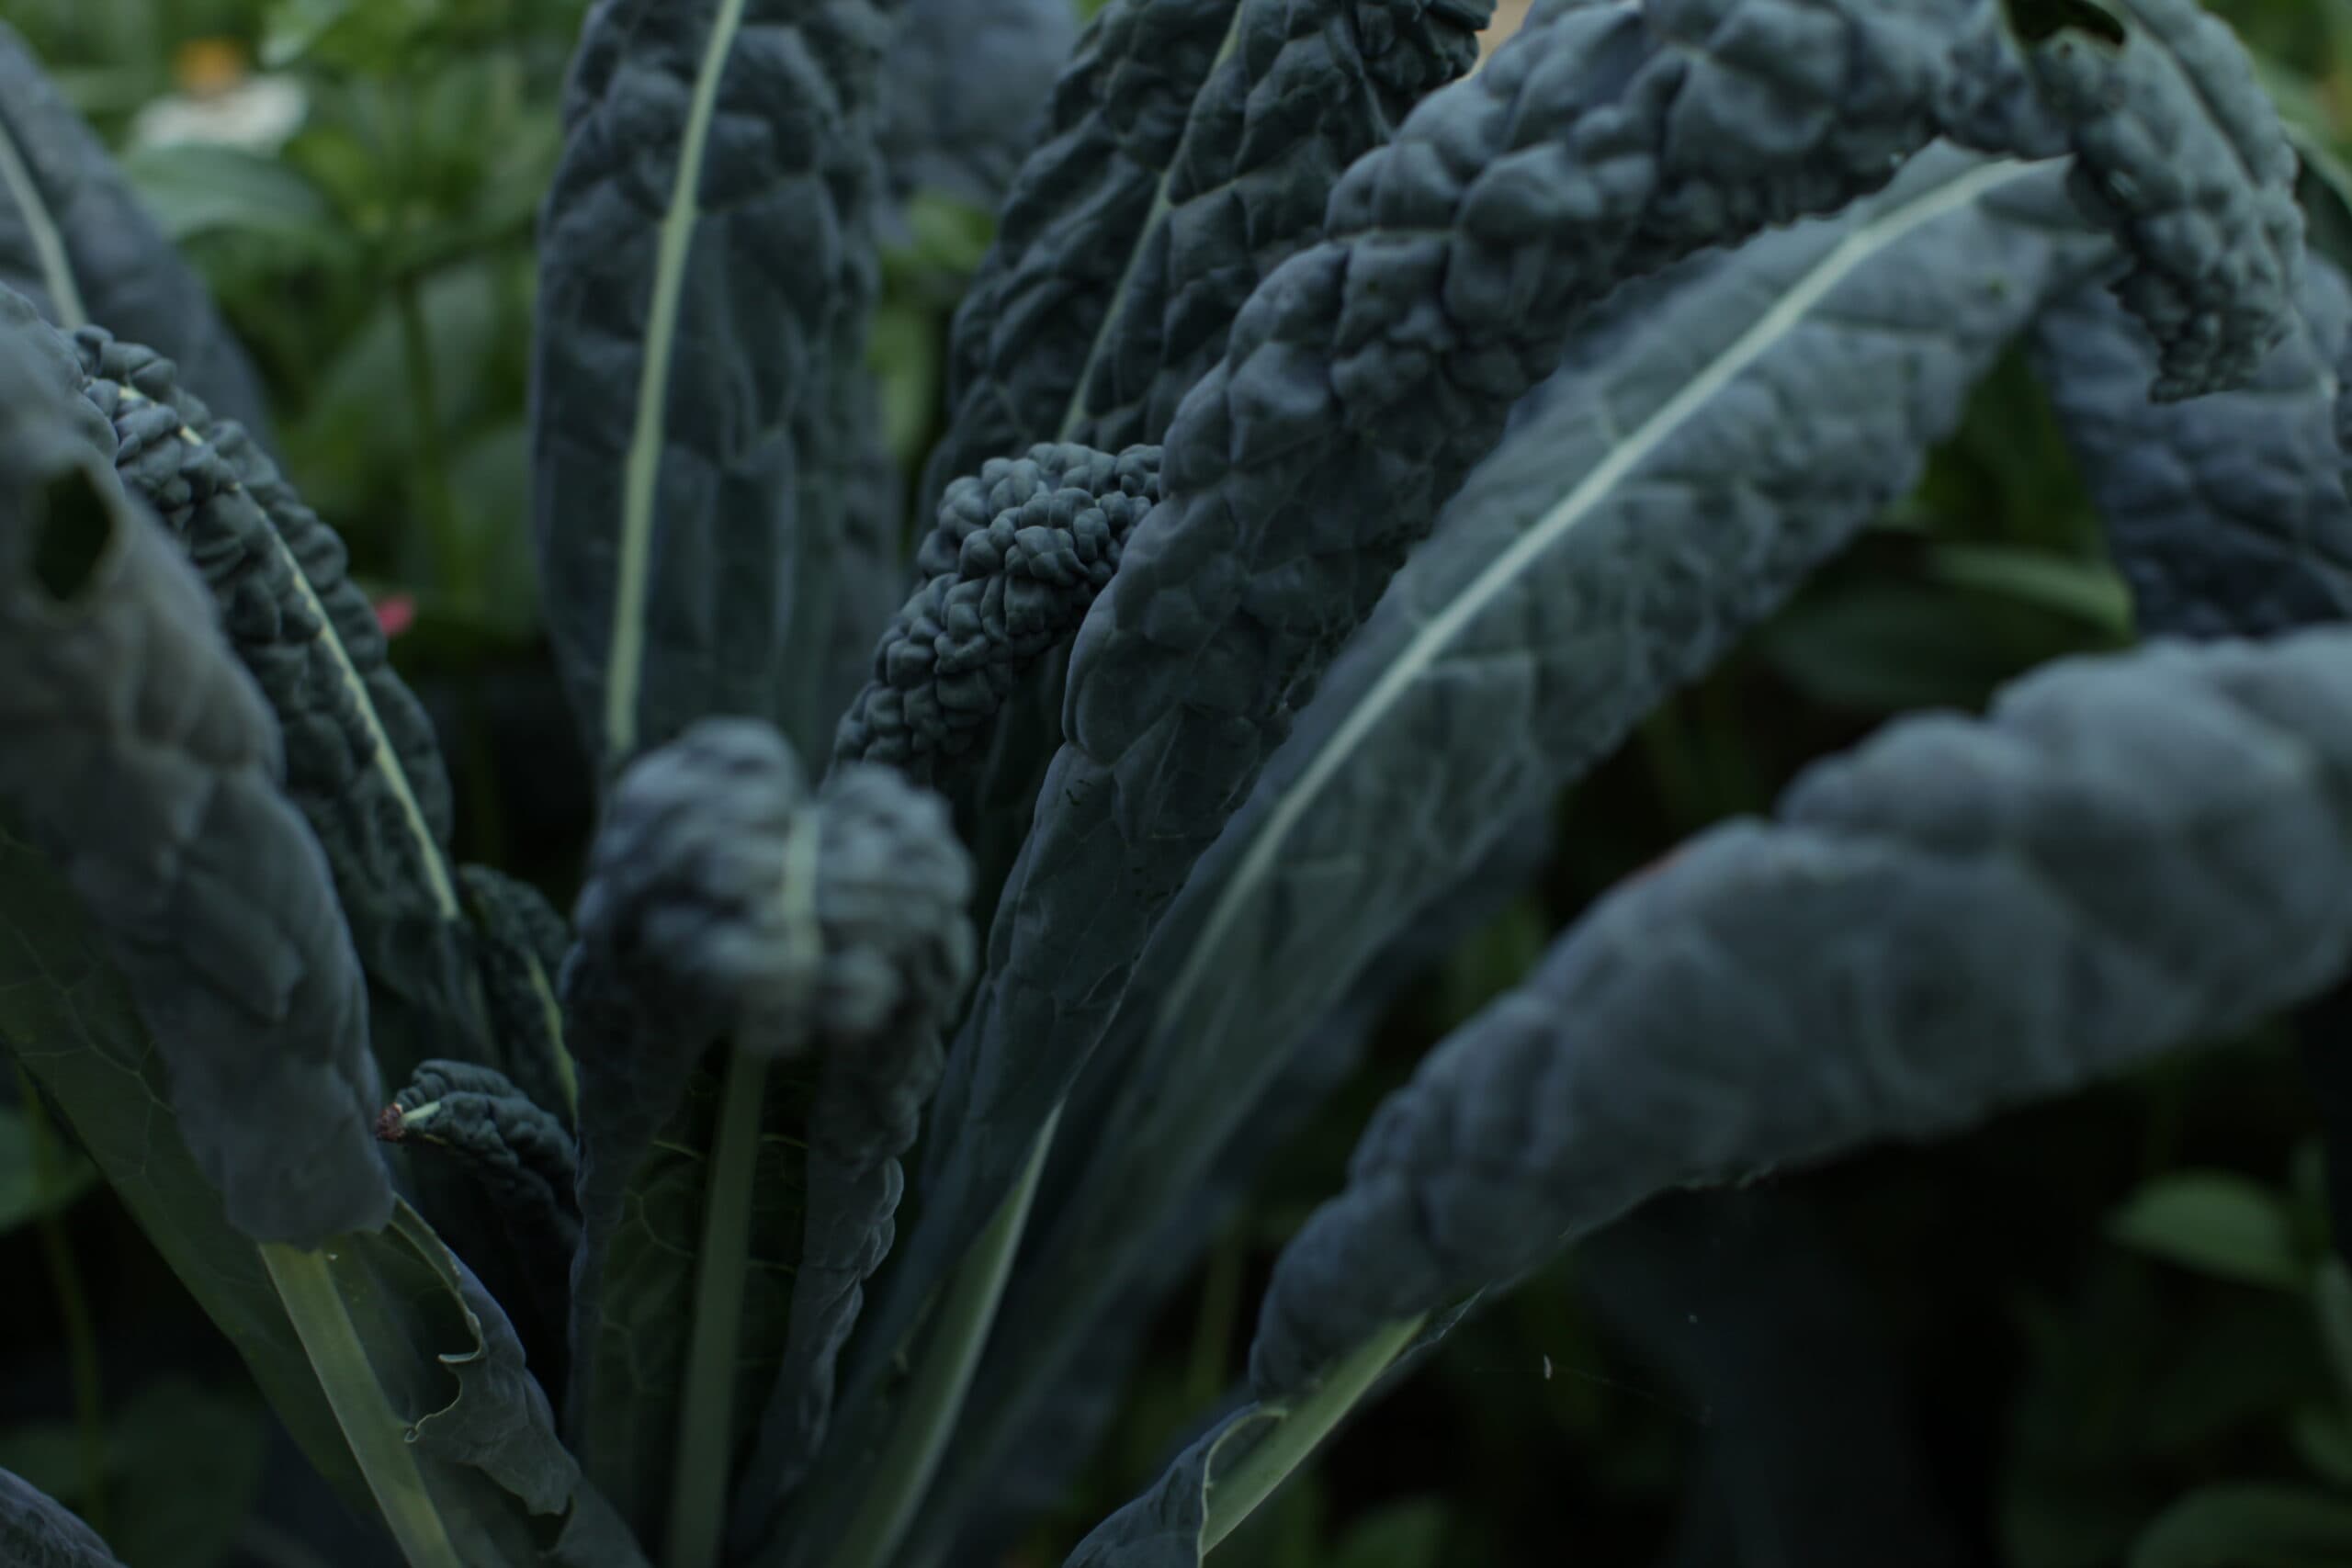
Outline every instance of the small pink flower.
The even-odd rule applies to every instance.
[[[416,606],[413,594],[394,593],[376,601],[373,607],[380,627],[387,638],[396,638],[411,628],[416,617]]]

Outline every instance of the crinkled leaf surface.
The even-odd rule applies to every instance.
[[[2352,615],[2352,502],[2343,482],[2345,451],[2336,435],[2337,365],[2352,344],[2352,290],[2331,263],[2315,254],[2306,260],[2294,321],[2246,388],[2177,403],[2158,403],[2140,395],[2157,362],[2145,333],[2104,289],[2086,286],[2055,301],[2035,324],[2034,366],[2106,521],[2117,564],[2132,588],[2138,624],[2148,633],[2188,636],[2260,635]]]
[[[890,1247],[902,1153],[940,1060],[940,1018],[968,979],[973,942],[965,908],[971,870],[940,802],[880,767],[839,769],[812,795],[788,742],[763,721],[707,719],[630,766],[616,783],[580,904],[582,943],[565,971],[565,997],[581,1050],[583,1245],[575,1293],[573,1422],[587,1460],[642,1533],[679,1541],[712,1526],[688,1507],[726,1508],[735,1472],[750,1460],[735,1529],[753,1536],[822,1438],[830,1412],[833,1360],[857,1313],[863,1281]]]
[[[2345,803],[2352,785],[2352,631],[2330,626],[2267,644],[2157,645],[2132,656],[2065,661],[2012,684],[1984,720],[1929,715],[1899,720],[1850,755],[1815,765],[1783,796],[1777,822],[1726,824],[1605,900],[1559,942],[1530,985],[1455,1033],[1378,1115],[1359,1146],[1347,1190],[1309,1222],[1278,1264],[1252,1356],[1253,1381],[1269,1393],[1296,1386],[1375,1324],[1523,1269],[1651,1192],[1835,1153],[1877,1138],[1932,1138],[2254,1021],[2333,981],[2352,952]]]
[[[1942,1136],[2005,1109],[2070,1091],[2307,998],[2340,976],[2352,950],[2352,631],[2332,626],[2270,643],[2165,644],[2127,657],[2066,661],[2013,684],[1984,720],[1931,715],[1900,720],[1852,754],[1815,765],[1783,797],[1777,822],[1729,822],[1604,899],[1558,942],[1532,979],[1451,1035],[1376,1115],[1358,1146],[1345,1191],[1321,1208],[1279,1258],[1251,1353],[1253,1403],[1188,1450],[1151,1490],[1105,1522],[1069,1560],[1091,1568],[1195,1563],[1214,1496],[1342,1368],[1438,1307],[1531,1269],[1559,1247],[1670,1188],[1727,1180],[1882,1139]]]
[[[91,322],[148,344],[178,362],[183,378],[222,412],[254,431],[266,430],[266,402],[253,368],[215,310],[204,287],[146,211],[98,139],[48,80],[18,34],[0,23],[0,285],[26,294],[50,321],[69,331]]]
[[[503,1069],[560,1104],[563,1053],[547,1009],[513,1007],[516,988],[548,988],[533,922],[518,925],[494,917],[522,896],[499,894],[483,919],[447,856],[453,807],[436,739],[423,708],[389,664],[385,637],[365,594],[349,580],[345,547],[233,421],[217,420],[155,352],[85,327],[72,338],[87,400],[112,425],[115,467],[130,491],[150,502],[205,580],[235,654],[258,682],[284,738],[287,793],[323,847],[339,903],[368,978],[369,1030],[376,1056],[398,1082],[426,1056],[453,1052]],[[421,1199],[503,1293],[519,1300],[532,1286],[492,1227],[480,1226],[468,1202],[428,1170],[422,1175]],[[11,299],[9,314],[31,338],[43,331]]]
[[[2046,294],[2101,254],[2071,222],[2057,164],[1995,161],[1948,150],[1922,158],[1884,195],[1634,292],[1577,342],[1494,456],[1476,472],[1334,671],[1233,824],[1199,865],[1148,953],[1104,1043],[1123,1088],[1100,1119],[1093,1159],[1007,1306],[1012,1321],[1054,1325],[1084,1310],[1139,1263],[1137,1220],[1180,1203],[1315,1017],[1419,908],[1485,855],[1510,853],[1507,831],[1601,757],[1659,700],[1703,671],[1917,478],[1929,446],[1951,433],[1975,382]]]
[[[1167,435],[1162,502],[1135,531],[1114,581],[1091,609],[1071,653],[1062,747],[1046,775],[1035,828],[1001,899],[980,995],[950,1061],[918,1235],[889,1319],[902,1334],[924,1292],[1001,1197],[1111,1017],[1143,943],[1193,863],[1241,804],[1299,705],[1472,465],[1499,439],[1511,404],[1554,367],[1580,316],[1624,280],[1876,191],[1940,130],[2002,146],[2047,129],[2023,120],[2021,68],[1994,6],[1967,0],[1918,0],[1897,7],[1693,4],[1576,7],[1537,16],[1475,76],[1425,99],[1390,143],[1357,160],[1331,195],[1324,240],[1279,266],[1241,311],[1224,358],[1188,395]],[[1788,73],[1788,61],[1841,61],[1844,72]]]
[[[144,508],[125,496],[106,459],[105,427],[74,389],[72,360],[37,320],[0,337],[0,800],[58,868],[158,1036],[178,1127],[239,1228],[258,1239],[309,1245],[330,1233],[380,1224],[391,1201],[390,1185],[365,1132],[381,1091],[368,1039],[365,987],[316,839],[277,787],[284,770],[278,733],[258,691],[221,638],[205,589]]]
[[[2129,34],[2120,49],[2083,30],[2067,28],[2032,52],[2035,84],[2059,117],[2076,158],[2071,186],[2088,217],[2115,236],[2126,260],[2113,290],[2159,348],[2155,397],[2166,401],[2245,385],[2293,322],[2305,225],[2294,194],[2298,159],[2247,55],[2226,26],[2194,0],[2109,0]]]
[[[570,1275],[579,1239],[576,1147],[561,1115],[539,1105],[496,1070],[464,1062],[430,1059],[421,1065],[376,1123],[377,1136],[415,1151],[423,1168],[446,1177],[443,1191],[458,1187],[476,1201],[474,1232],[489,1238],[505,1266],[500,1276],[513,1283],[502,1304],[537,1357],[539,1373],[560,1388],[568,1358]]]
[[[938,496],[953,479],[1042,441],[1076,441],[1111,450],[1159,438],[1184,391],[1217,359],[1238,306],[1274,265],[1317,237],[1325,197],[1341,169],[1385,136],[1420,95],[1467,70],[1491,0],[1378,0],[1363,5],[1290,0],[1114,0],[1098,14],[1052,94],[1050,120],[1006,197],[997,240],[957,314],[949,385],[952,423],[928,465],[924,496]]]
[[[862,514],[875,419],[862,362],[866,315],[875,295],[876,72],[888,28],[872,0],[602,0],[589,13],[565,96],[566,146],[542,215],[533,395],[534,525],[552,640],[577,718],[606,774],[703,714],[762,715],[813,754],[821,747],[899,590],[893,517]]]

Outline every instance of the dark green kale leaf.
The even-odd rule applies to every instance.
[[[690,1487],[722,1507],[729,1480],[749,1458],[744,1509],[762,1514],[825,1427],[833,1359],[857,1310],[860,1286],[889,1247],[903,1152],[938,1069],[940,1018],[960,995],[970,967],[969,867],[939,803],[883,768],[842,767],[812,795],[788,743],[761,721],[707,719],[626,770],[615,788],[577,912],[582,943],[566,967],[563,988],[581,1068],[583,1243],[574,1308],[572,1417],[585,1461],[645,1536],[707,1528],[688,1508]]]
[[[1071,654],[1062,745],[991,933],[988,976],[951,1063],[909,1292],[923,1291],[1009,1189],[1046,1117],[1102,1034],[1145,941],[1193,862],[1223,828],[1329,663],[1474,463],[1500,438],[1511,404],[1554,367],[1580,316],[1625,280],[1881,189],[1907,159],[1942,132],[2003,142],[2044,129],[2021,118],[2022,70],[1994,6],[1975,0],[1743,5],[1573,7],[1539,16],[1475,76],[1425,100],[1390,142],[1358,160],[1332,193],[1324,240],[1281,265],[1241,311],[1224,358],[1188,396],[1167,437],[1160,503],[1131,536],[1118,574],[1090,612]]]
[[[2192,0],[2111,0],[2131,24],[2120,49],[2080,30],[2064,30],[2031,51],[2035,84],[2064,124],[2076,161],[2070,188],[2088,217],[2116,237],[2127,262],[2113,286],[2117,297],[2158,345],[2155,398],[2168,401],[2245,385],[2293,322],[2304,244],[2304,220],[2295,198],[2297,155],[2246,55],[2227,27]]]
[[[1159,1226],[1220,1169],[1225,1146],[1310,1042],[1309,1027],[1431,900],[1481,864],[1534,860],[1521,829],[1670,691],[1706,671],[1917,478],[1930,447],[1956,428],[1972,389],[2047,297],[2095,274],[2110,253],[2080,227],[2063,193],[2063,161],[2023,164],[1939,149],[1923,155],[1878,197],[1622,289],[1578,331],[1556,373],[1516,409],[1505,441],[1469,479],[1333,669],[1244,806],[1174,901],[1087,1073],[1117,1090],[1066,1122],[1089,1150],[1083,1165],[1050,1184],[1004,1315],[1034,1327],[985,1363],[973,1398],[976,1419],[1019,1400],[1120,1282],[1152,1266]]]
[[[939,496],[952,480],[1042,441],[1078,442],[1109,450],[1160,439],[1178,400],[1218,356],[1238,306],[1276,265],[1317,238],[1331,183],[1353,158],[1383,141],[1419,96],[1468,70],[1492,0],[1377,0],[1365,6],[1317,0],[1111,0],[1091,24],[1053,92],[1049,121],[1005,198],[996,241],[957,313],[949,374],[950,428],[927,466],[923,496]]]
[[[390,1185],[365,1131],[382,1095],[368,1046],[366,988],[317,839],[277,787],[285,767],[278,730],[252,680],[230,654],[202,584],[147,511],[126,496],[107,461],[111,432],[79,392],[79,367],[13,294],[0,350],[0,665],[8,672],[0,698],[0,800],[54,863],[98,929],[165,1056],[178,1128],[238,1227],[257,1239],[311,1245],[340,1232],[378,1227],[390,1212]]]
[[[101,1539],[81,1519],[13,1472],[0,1469],[0,1561],[12,1568],[123,1568]]]
[[[2145,333],[2105,289],[2088,285],[2059,298],[2035,322],[2034,364],[2105,520],[2118,567],[2132,588],[2138,623],[2145,633],[2197,637],[2264,634],[2352,615],[2352,502],[2344,486],[2345,451],[2336,434],[2337,365],[2352,344],[2352,288],[2325,257],[2307,258],[2292,324],[2244,388],[2182,403],[2157,402],[2141,395],[2159,358]]]
[[[767,716],[811,755],[820,751],[902,587],[895,516],[872,513],[871,464],[878,436],[864,353],[866,317],[876,294],[876,72],[888,28],[872,0],[602,0],[589,12],[565,96],[565,149],[543,211],[533,389],[534,525],[552,641],[576,717],[606,781],[630,758],[709,713]]]
[[[489,1232],[510,1266],[500,1270],[517,1288],[502,1299],[529,1344],[547,1348],[538,1371],[559,1388],[568,1328],[569,1280],[579,1240],[576,1149],[563,1122],[492,1069],[463,1062],[426,1060],[379,1116],[375,1132],[385,1142],[424,1145],[458,1166],[486,1201],[478,1232]]]
[[[2331,983],[2351,956],[2352,631],[2327,626],[2266,643],[2158,644],[2128,656],[2064,661],[2014,682],[1983,720],[1933,714],[1897,720],[1852,754],[1815,765],[1784,795],[1775,823],[1727,823],[1603,901],[1564,938],[1527,986],[1460,1030],[1383,1109],[1359,1145],[1347,1190],[1311,1220],[1278,1263],[1252,1357],[1252,1382],[1264,1395],[1299,1387],[1372,1327],[1531,1268],[1558,1246],[1668,1187],[1724,1181],[1884,1138],[1930,1139],[2250,1024]]]
[[[1512,1280],[1661,1191],[1734,1180],[1889,1138],[1928,1139],[2128,1070],[2164,1053],[2245,1027],[2334,983],[2352,952],[2352,629],[2297,632],[2275,643],[2173,644],[2045,668],[2007,688],[1984,720],[1941,714],[1900,719],[1852,754],[1816,764],[1783,796],[1776,821],[1734,820],[1602,899],[1557,943],[1532,978],[1452,1034],[1383,1106],[1359,1143],[1345,1190],[1314,1214],[1278,1258],[1251,1353],[1250,1402],[1187,1450],[1154,1487],[1100,1526],[1069,1560],[1073,1568],[1189,1568],[1300,1455],[1268,1439],[1334,1390],[1360,1392],[1425,1320],[1482,1290]]]
[[[1115,456],[1076,445],[1040,445],[1020,458],[990,458],[977,476],[956,479],[941,500],[937,525],[918,547],[917,568],[927,579],[895,616],[874,655],[872,678],[853,701],[834,738],[835,761],[888,763],[925,784],[987,737],[992,721],[1051,649],[1067,640],[1114,572],[1128,533],[1159,498],[1159,448],[1137,446]]]

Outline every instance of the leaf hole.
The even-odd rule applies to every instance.
[[[2113,47],[2121,48],[2128,42],[2128,30],[2117,15],[2091,0],[2004,0],[2012,29],[2022,41],[2041,45],[2062,32],[2071,31],[2086,34]]]
[[[72,605],[85,593],[114,539],[115,514],[91,474],[78,464],[49,479],[39,497],[30,565],[35,577],[51,599],[62,605]]]

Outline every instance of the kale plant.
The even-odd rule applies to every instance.
[[[598,0],[581,37],[540,231],[531,514],[551,640],[601,806],[572,918],[495,869],[453,863],[451,793],[435,740],[326,524],[277,470],[246,366],[194,281],[21,48],[0,48],[0,1037],[254,1374],[311,1461],[419,1567],[881,1568],[980,1561],[1020,1500],[1050,1495],[1097,1427],[1141,1325],[1299,1113],[1353,1062],[1391,976],[1478,919],[1532,863],[1544,805],[1906,491],[1999,355],[2024,346],[2104,514],[2147,647],[2035,671],[1979,716],[1914,715],[1602,899],[1515,988],[1447,1038],[1366,1128],[1347,1180],[1283,1252],[1263,1301],[1248,1376],[1148,1491],[1092,1531],[1071,1565],[1197,1564],[1358,1405],[1479,1303],[1654,1195],[1966,1126],[2317,998],[2352,966],[2352,514],[2343,412],[2352,290],[2305,242],[2294,153],[2233,36],[2189,0],[1547,0],[1482,63],[1486,0],[1112,0],[1074,41],[1055,1]],[[865,358],[883,234],[914,189],[996,203],[997,238],[953,324],[944,433],[922,473],[895,470]],[[8,1562],[112,1562],[78,1520],[0,1472]]]

